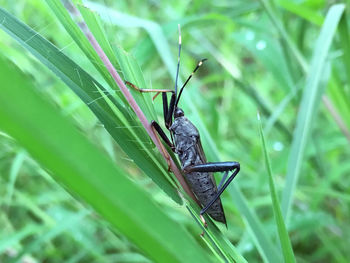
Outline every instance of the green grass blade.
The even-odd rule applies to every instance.
[[[267,236],[258,218],[252,210],[248,206],[248,204],[243,195],[236,186],[231,186],[229,191],[235,204],[236,204],[246,221],[248,226],[252,231],[256,245],[260,248],[259,251],[270,262],[278,262],[281,258],[277,250],[271,241]],[[162,59],[167,67],[171,77],[174,78],[175,74],[176,65],[170,51],[169,45],[162,32],[157,29],[156,31],[153,23],[150,21],[141,19],[120,13],[109,9],[106,16],[110,16],[112,21],[117,20],[125,26],[128,27],[141,27],[146,29],[157,48]],[[191,119],[196,123],[197,127],[201,132],[201,138],[204,144],[208,146],[206,152],[208,159],[219,161],[219,154],[214,141],[211,137],[206,126],[200,116],[198,110],[189,96],[184,96],[182,103],[191,113]],[[94,8],[98,8],[98,4],[89,3],[89,7]],[[235,259],[235,251],[229,251],[230,255]],[[102,10],[98,9],[98,11],[102,11],[107,12],[104,8],[100,7]],[[156,28],[160,28],[158,24]],[[224,246],[221,242],[220,246]]]
[[[281,262],[282,258],[279,252],[276,247],[268,236],[265,230],[263,225],[260,221],[256,214],[250,207],[246,199],[241,191],[235,183],[228,190],[230,194],[233,203],[235,203],[243,218],[251,236],[260,254],[265,262]]]
[[[49,230],[44,228],[42,230],[38,238],[25,247],[11,260],[10,259],[10,263],[14,262],[18,262],[23,256],[27,254],[31,254],[31,253],[41,249],[43,244],[50,241],[63,232],[68,230],[73,229],[79,225],[84,218],[88,213],[88,211],[87,210],[83,210],[77,214],[72,215],[69,217],[65,218],[61,224],[55,225],[57,226]]]
[[[99,17],[96,12],[93,12],[89,9],[85,7],[78,3],[78,8],[90,30],[93,34],[100,45],[105,52],[107,56],[111,60],[113,65],[118,65],[119,69],[121,69],[124,79],[134,84],[138,87],[142,89],[146,88],[146,86],[141,70],[136,61],[132,56],[120,48],[118,47],[113,49],[108,41],[106,34],[103,28]],[[143,111],[146,116],[150,119],[156,119],[155,112],[152,103],[151,96],[145,96],[141,93],[133,89],[131,89],[132,94],[136,101]],[[106,73],[109,75],[104,77],[109,79],[110,75],[109,72]],[[63,16],[60,21],[65,18]],[[82,1],[76,1],[80,3]]]
[[[294,43],[285,29],[279,18],[277,14],[270,5],[267,0],[259,0],[266,12],[269,16],[273,24],[279,32],[284,40],[287,44],[288,47],[292,53],[297,62],[299,63],[303,71],[306,72],[308,68],[307,64],[304,58]]]
[[[10,62],[0,58],[0,74],[8,77],[3,80],[0,95],[0,116],[1,120],[0,127],[24,146],[34,158],[51,172],[53,177],[62,183],[71,191],[77,194],[97,211],[116,228],[126,236],[152,259],[158,262],[193,262],[197,261],[208,262],[207,254],[193,239],[185,230],[166,216],[159,207],[154,204],[151,197],[126,177],[123,172],[118,168],[77,130],[70,121],[57,112],[57,109],[37,94],[28,78],[19,73],[19,69],[14,67]],[[130,205],[130,200],[134,201]]]
[[[266,68],[274,77],[279,84],[279,87],[288,91],[295,90],[295,88],[290,71],[289,71],[287,63],[286,58],[283,54],[283,50],[279,44],[274,38],[272,33],[268,34],[265,32],[253,32],[255,33],[250,32],[255,37],[252,39],[247,38],[247,31],[241,31],[233,34],[234,40],[249,50]],[[277,59],[270,59],[275,56]]]
[[[14,192],[15,188],[15,184],[18,176],[19,171],[26,157],[26,153],[24,151],[20,151],[15,158],[11,167],[9,178],[7,186],[7,191],[6,195],[4,199],[4,203],[8,206],[12,205],[11,204],[11,202]]]
[[[144,134],[145,130],[139,128],[140,124],[134,117],[131,112],[111,96],[108,97],[118,109],[119,115],[116,115],[114,110],[110,106],[107,101],[103,100],[100,93],[100,90],[107,94],[110,94],[100,84],[85,71],[44,38],[1,8],[0,11],[0,20],[4,21],[0,26],[41,61],[45,65],[67,84],[84,102],[92,111],[123,150],[136,164],[142,170],[174,200],[178,203],[182,202],[176,191],[170,182],[166,178],[167,174],[164,162],[160,164],[155,162],[149,155],[145,154],[140,150],[145,144],[140,145],[132,134],[128,129],[133,129],[140,136],[140,132]],[[145,134],[142,141],[150,140]],[[150,143],[147,147],[152,148]],[[153,151],[153,156],[157,153]]]
[[[316,12],[312,9],[302,4],[298,4],[293,2],[294,1],[282,0],[278,0],[277,3],[279,5],[290,12],[291,12],[295,14],[316,25],[321,26],[324,20],[324,19],[320,14]]]
[[[90,30],[96,38],[99,43],[102,43],[102,47],[109,52],[105,54],[111,56],[113,61],[117,61],[125,80],[130,81],[140,88],[142,89],[147,88],[140,68],[134,57],[118,47],[113,50],[112,49],[106,37],[106,35],[101,25],[101,21],[97,15],[97,13],[91,12],[91,10],[79,4],[78,7],[82,14],[82,15]],[[146,155],[150,157],[163,173],[166,178],[170,178],[168,173],[164,168],[164,160],[158,155],[154,154],[154,150],[150,147],[152,144],[148,135],[141,128],[134,129],[128,129],[134,136],[135,140],[139,142],[139,147]],[[157,119],[154,108],[152,104],[151,96],[146,97],[140,92],[130,88],[131,92],[137,103],[142,109],[148,120],[155,120]],[[109,96],[99,93],[110,106],[116,115],[120,115],[117,108],[113,104],[108,97]],[[176,200],[177,196],[172,197]],[[80,3],[82,1],[76,1]],[[125,124],[126,128],[127,124]]]
[[[110,22],[127,28],[132,27],[139,27],[145,29],[151,38],[159,54],[162,54],[161,58],[166,67],[171,70],[171,77],[175,78],[176,67],[173,63],[173,57],[171,52],[167,47],[167,40],[164,34],[160,25],[152,21],[140,18],[119,12],[115,10],[111,10],[100,4],[94,2],[88,1],[87,6],[93,10],[95,10],[103,16],[108,18]]]
[[[278,232],[280,244],[281,244],[284,260],[284,261],[289,263],[296,262],[291,243],[283,218],[278,197],[273,178],[271,165],[269,157],[267,151],[266,146],[261,120],[258,114],[259,126],[259,132],[261,137],[261,141],[264,155],[266,168],[267,170],[269,181],[269,185],[274,214]]]
[[[257,104],[259,109],[261,110],[263,114],[267,116],[271,116],[273,111],[270,107],[268,103],[256,88],[250,85],[244,80],[244,75],[242,78],[238,78],[237,74],[235,72],[233,63],[226,58],[218,49],[203,36],[197,32],[194,32],[193,34],[200,44],[205,47],[226,70],[231,76],[234,79],[237,86],[239,88],[252,100]],[[291,137],[291,135],[288,128],[283,124],[281,120],[276,120],[276,126],[281,129],[281,131],[285,133],[287,137]],[[247,45],[247,41],[239,40],[245,47]],[[284,76],[283,79],[287,79]]]
[[[348,21],[348,17],[346,13],[344,13],[339,23],[339,30],[340,42],[343,53],[342,57],[346,71],[346,75],[348,84],[350,83],[350,39]]]
[[[95,51],[91,46],[88,40],[67,11],[65,7],[61,1],[55,0],[46,0],[46,2],[56,16],[60,21],[68,33],[89,59],[91,62],[100,73],[104,79],[113,90],[119,90],[116,84],[110,75],[108,71],[104,66],[101,60],[98,55]],[[116,95],[121,101],[125,102],[125,98],[121,94],[117,92]],[[105,50],[110,53],[110,46],[104,45]],[[117,62],[112,56],[112,62],[117,63]],[[113,67],[119,68],[118,63]],[[69,4],[67,1],[66,5],[69,6]]]
[[[331,7],[328,13],[316,43],[303,95],[302,100],[297,119],[296,127],[294,133],[288,164],[286,180],[286,186],[283,192],[282,205],[283,216],[288,224],[293,197],[303,161],[306,147],[314,118],[313,118],[316,114],[323,90],[320,84],[332,41],[334,36],[339,22],[344,10],[345,6],[341,4]]]
[[[31,224],[26,226],[15,233],[10,235],[7,235],[0,240],[0,253],[3,254],[6,250],[8,248],[20,243],[21,240],[30,236],[30,235],[37,234],[41,228],[41,227],[34,225]]]
[[[350,94],[349,90],[350,78],[350,39],[348,23],[348,17],[345,12],[339,23],[339,29],[338,33],[339,37],[340,47],[343,54],[341,58],[343,62],[345,82],[348,84],[344,86],[344,81],[340,77],[340,73],[337,69],[333,71],[333,76],[330,82],[328,93],[339,113],[346,125],[346,127],[340,127],[344,130],[347,128],[346,136],[349,137],[350,123]]]

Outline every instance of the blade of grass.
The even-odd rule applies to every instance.
[[[311,63],[297,119],[296,127],[294,131],[293,139],[287,167],[286,185],[283,191],[282,206],[283,215],[288,226],[291,209],[291,205],[297,182],[299,177],[307,143],[314,119],[313,118],[316,114],[323,90],[320,84],[332,41],[339,22],[344,10],[345,6],[340,4],[331,7],[328,13],[318,38],[316,44]]]
[[[88,214],[87,210],[83,211],[80,212],[62,220],[62,222],[54,227],[50,229],[46,228],[41,229],[40,233],[36,233],[40,236],[39,237],[35,239],[36,240],[32,242],[28,245],[24,247],[23,248],[17,255],[7,262],[11,263],[20,261],[23,256],[39,250],[42,249],[42,244],[48,242],[63,232],[69,230],[69,228],[73,228],[77,225],[80,224],[84,217],[88,215]]]
[[[260,253],[270,262],[279,262],[281,258],[277,250],[267,236],[258,218],[252,210],[248,206],[248,204],[243,195],[236,185],[229,187],[233,202],[235,202],[241,213],[246,219],[246,223],[251,230]],[[154,22],[125,15],[109,9],[108,14],[113,20],[117,20],[122,23],[127,27],[140,27],[145,28],[154,42],[162,59],[167,67],[171,77],[175,79],[175,72],[176,66],[172,58],[169,45],[162,32],[163,31],[154,28],[155,24]],[[201,137],[207,146],[208,144],[207,151],[208,159],[219,161],[219,153],[214,142],[199,115],[198,110],[192,102],[190,97],[184,96],[183,98],[184,102],[182,103],[189,107],[196,124],[201,132]],[[235,251],[229,250],[230,255],[235,259]],[[89,3],[89,7],[93,8],[92,3]],[[224,246],[221,242],[219,246]],[[156,23],[157,27],[161,28]]]
[[[78,8],[90,30],[95,37],[97,41],[106,54],[106,55],[111,61],[115,68],[115,65],[119,65],[123,75],[124,79],[131,82],[141,89],[146,88],[145,82],[142,76],[141,70],[134,58],[128,54],[120,48],[116,48],[114,51],[109,43],[105,32],[103,29],[102,24],[98,15],[94,12],[82,5],[81,1],[77,0],[74,2],[78,2],[77,8]],[[143,94],[131,88],[131,93],[144,112],[148,119],[156,119],[156,115],[154,109],[152,105],[152,100],[147,97],[146,100]]]
[[[283,218],[278,197],[273,178],[271,165],[269,157],[267,152],[265,140],[260,116],[258,112],[259,130],[265,161],[267,171],[269,180],[269,185],[274,214],[278,232],[279,238],[280,243],[282,247],[282,253],[284,258],[284,262],[296,262],[294,254],[287,230]]]
[[[139,27],[145,29],[151,38],[159,54],[162,54],[161,58],[163,62],[170,71],[171,76],[175,78],[176,66],[172,63],[173,57],[169,49],[164,44],[167,40],[164,34],[160,25],[152,21],[140,18],[119,12],[115,10],[106,9],[106,7],[94,2],[87,1],[87,6],[93,10],[97,10],[102,16],[108,17],[109,21],[124,27]]]
[[[278,0],[277,3],[283,8],[295,14],[316,25],[321,26],[324,20],[323,16],[316,12],[312,9],[304,5],[299,3],[297,4],[291,1],[285,0]]]
[[[260,60],[268,72],[272,74],[278,83],[281,88],[287,91],[291,91],[296,89],[288,66],[287,58],[283,55],[283,51],[281,47],[274,37],[272,33],[268,32],[254,32],[245,30],[235,33],[233,33],[232,36],[235,41],[243,46],[250,51],[253,56]],[[221,53],[220,58],[223,61],[227,60],[224,64],[233,64],[228,60]],[[247,37],[248,32],[255,37],[249,38]],[[214,48],[213,52],[218,53],[218,56],[220,52]],[[275,56],[277,59],[270,59]]]
[[[276,247],[268,236],[265,230],[263,225],[259,219],[256,214],[250,207],[242,192],[235,183],[230,188],[229,186],[228,190],[232,200],[236,205],[242,216],[248,229],[249,233],[253,240],[260,254],[264,260],[264,262],[282,262],[282,257]]]
[[[196,222],[202,230],[204,234],[202,238],[211,249],[215,251],[215,255],[222,256],[218,259],[225,260],[223,261],[228,262],[247,263],[246,259],[242,256],[232,244],[219,233],[219,231],[209,217],[205,216],[205,220],[207,221],[209,228],[205,228],[202,223],[200,218],[199,218],[197,209],[193,209],[190,205],[186,205],[187,208]]]
[[[345,92],[342,82],[337,81],[337,77],[333,77],[339,73],[335,72],[332,75],[329,91],[333,101],[335,101],[336,106],[341,113],[342,118],[346,123],[348,128],[345,133],[350,129],[350,120],[348,112],[350,111],[348,100],[350,94]],[[298,50],[290,38],[282,24],[279,20],[276,11],[268,4],[266,0],[260,0],[260,1],[265,9],[274,25],[284,39],[287,46],[293,53],[297,60],[297,61],[305,73],[309,72],[309,67],[301,53]],[[347,73],[350,69],[349,58],[350,54],[349,50],[350,42],[348,27],[347,22],[346,13],[344,12],[341,19],[339,23],[340,44],[342,48],[344,55],[342,56]],[[279,0],[279,4],[285,7],[290,11],[294,11],[302,16],[306,16],[314,21],[319,20],[316,24],[324,20],[316,14],[311,14],[309,9],[300,5],[297,6],[289,1]],[[334,82],[338,83],[332,84]]]
[[[348,85],[350,82],[350,38],[349,34],[348,17],[346,13],[344,13],[339,23],[339,29],[340,43],[342,48],[343,54],[342,58],[346,70],[346,74]],[[348,100],[350,99],[348,96]]]
[[[345,11],[339,23],[339,40],[341,49],[343,53],[341,57],[345,70],[344,76],[346,84],[348,85],[344,86],[344,80],[339,77],[340,73],[337,68],[337,70],[333,70],[332,74],[332,78],[330,82],[330,86],[328,92],[334,104],[338,111],[341,118],[340,122],[345,122],[347,128],[339,126],[347,138],[350,128],[350,94],[349,90],[350,78],[350,40],[348,22],[347,15]]]
[[[297,62],[299,63],[301,67],[304,72],[307,72],[308,67],[306,62],[304,58],[298,49],[289,36],[287,32],[278,18],[278,16],[271,6],[269,5],[268,0],[259,0],[261,4],[265,10],[273,24],[276,28],[277,29],[281,36],[287,44],[288,47],[292,53]]]
[[[26,225],[25,227],[14,233],[9,235],[3,236],[2,237],[0,241],[0,253],[3,254],[7,248],[12,247],[21,242],[22,239],[27,238],[31,235],[36,234],[43,228],[41,227],[30,224],[31,225]]]
[[[195,38],[197,38],[198,42],[207,49],[226,70],[231,76],[234,80],[236,85],[254,101],[259,107],[264,115],[271,116],[274,111],[270,109],[270,107],[267,102],[259,92],[253,87],[247,83],[243,80],[241,80],[239,76],[235,73],[234,66],[230,61],[226,59],[224,55],[219,52],[216,47],[212,45],[209,41],[198,32],[194,31],[193,34]],[[285,134],[287,138],[291,138],[291,134],[290,134],[289,130],[281,120],[276,120],[276,126]]]
[[[220,249],[221,248],[217,245],[216,247]],[[223,254],[222,254],[223,256],[225,255]]]
[[[52,172],[52,176],[62,183],[69,189],[77,194],[88,203],[115,227],[126,236],[152,259],[158,262],[182,262],[191,261],[209,262],[208,255],[193,239],[185,230],[166,216],[159,207],[154,204],[151,197],[139,187],[125,176],[123,171],[118,168],[77,130],[70,121],[57,112],[57,109],[37,94],[29,79],[24,77],[10,62],[0,58],[0,73],[8,77],[3,80],[0,92],[0,108],[1,128],[23,145],[34,158],[47,169]]]
[[[101,60],[117,84],[119,88],[123,94],[125,98],[139,119],[147,133],[162,155],[167,162],[168,166],[172,171],[181,185],[186,194],[199,204],[198,201],[189,187],[174,161],[166,151],[155,131],[139,106],[133,97],[118,73],[98,43],[85,22],[86,21],[80,21],[78,25],[88,39],[92,46],[99,56]],[[73,6],[69,6],[70,12],[74,16],[80,19],[81,15],[78,10]]]
[[[110,55],[112,60],[118,62],[123,75],[124,79],[128,80],[137,85],[140,89],[146,88],[144,79],[140,68],[135,59],[120,48],[117,48],[113,51],[106,37],[106,34],[101,26],[101,22],[97,14],[93,12],[89,9],[81,5],[81,1],[77,0],[78,4],[78,8],[82,15],[88,27],[96,38],[97,42],[101,45],[102,50],[107,50],[106,54],[109,59]],[[139,142],[140,147],[161,169],[163,162],[159,155],[154,154],[153,148],[145,147],[146,143],[151,144],[149,136],[141,129],[129,129],[131,133],[135,134],[134,136],[135,140]],[[142,93],[141,93],[132,89],[130,91],[138,104],[147,117],[148,120],[155,120],[156,116],[151,99],[145,99]],[[116,115],[118,115],[118,110],[109,99],[106,95],[102,94],[99,89],[101,95],[107,102]],[[164,171],[165,177],[172,179],[166,171]],[[174,186],[176,186],[175,182]]]
[[[143,146],[136,143],[135,138],[131,136],[131,132],[127,129],[139,129],[140,123],[136,121],[128,109],[122,105],[111,96],[108,97],[118,109],[119,115],[117,115],[105,100],[101,99],[100,90],[109,95],[107,90],[78,65],[71,60],[58,49],[40,35],[8,13],[3,9],[0,8],[0,20],[3,21],[0,26],[2,28],[33,54],[36,58],[50,69],[60,78],[78,95],[97,117],[126,154],[134,161],[137,166],[141,169],[162,189],[175,201],[181,205],[182,201],[174,188],[166,178],[167,172],[163,161],[161,168],[153,162],[149,155],[145,154],[140,150]],[[121,128],[126,127],[126,129]]]
[[[118,90],[117,85],[108,73],[107,69],[103,65],[97,53],[94,51],[89,42],[85,37],[82,31],[77,27],[75,23],[66,10],[61,1],[53,0],[46,0],[47,4],[53,12],[60,20],[60,21],[75,42],[83,51],[108,84],[114,90]],[[121,94],[117,92],[116,94],[119,98],[119,99],[125,103],[125,98]],[[104,45],[104,48],[106,48],[106,52],[110,53],[110,48],[108,45]],[[111,58],[114,63],[117,63],[113,55]],[[69,6],[69,1],[64,2]],[[115,67],[119,68],[118,63]]]
[[[172,58],[169,46],[164,36],[160,26],[153,22],[132,17],[131,19],[128,15],[124,15],[114,11],[108,11],[109,15],[113,15],[113,19],[115,19],[126,24],[128,26],[137,26],[145,28],[149,33],[151,37],[154,41],[154,43],[157,47],[159,52],[162,56],[162,60],[166,63],[169,72],[175,72],[176,68]],[[199,121],[199,129],[201,129],[201,132],[204,133],[204,137],[209,138],[208,133],[206,133],[206,128],[202,127],[203,123]],[[225,250],[231,257],[235,258],[236,252],[230,248]],[[218,247],[228,247],[220,241],[220,244],[217,244]],[[190,98],[185,98],[188,104]],[[214,235],[220,236],[219,232],[215,234],[211,234]],[[176,74],[171,74],[173,78]],[[193,111],[194,112],[198,111],[195,108]],[[214,142],[210,138],[212,145]],[[91,4],[88,5],[91,7]]]
[[[9,178],[7,186],[7,191],[4,201],[7,206],[10,206],[13,195],[15,188],[15,183],[17,179],[18,174],[23,163],[26,157],[26,153],[24,151],[20,151],[16,156],[11,166],[10,175],[9,173]]]

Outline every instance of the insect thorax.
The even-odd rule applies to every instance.
[[[175,143],[175,148],[181,162],[183,168],[187,167],[187,166],[201,163],[201,162],[196,149],[196,145],[199,138],[199,134],[197,129],[186,117],[183,116],[175,118],[170,130],[173,135]]]

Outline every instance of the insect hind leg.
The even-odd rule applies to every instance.
[[[202,215],[207,212],[207,211],[215,202],[221,195],[223,192],[232,181],[238,173],[240,170],[240,164],[237,162],[217,162],[215,163],[209,163],[192,166],[189,167],[185,169],[186,174],[187,173],[194,172],[225,172],[224,176],[219,185],[219,188],[217,193],[216,194],[208,204],[200,211],[200,215]],[[225,182],[227,175],[229,171],[233,171],[233,172],[227,180],[226,182]]]

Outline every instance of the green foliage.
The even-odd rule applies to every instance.
[[[8,59],[0,58],[0,73],[2,84],[0,91],[0,179],[1,207],[4,212],[0,216],[0,261],[16,261],[23,257],[28,260],[54,262],[171,262],[283,262],[348,261],[346,236],[350,236],[348,203],[350,142],[349,33],[346,5],[329,6],[317,1],[236,1],[232,2],[190,1],[171,2],[111,1],[73,1],[82,16],[72,18],[67,10],[67,1],[52,0],[7,2],[3,0],[0,17],[0,51]],[[142,88],[172,89],[175,77],[177,46],[177,24],[181,23],[183,51],[181,59],[180,86],[198,61],[205,57],[209,59],[187,86],[180,103],[186,114],[199,129],[208,161],[232,160],[241,162],[241,171],[222,197],[229,228],[215,224],[208,218],[209,228],[204,230],[198,217],[199,208],[184,194],[162,158],[96,52],[77,25],[83,19],[122,78]],[[159,97],[152,103],[152,96],[130,89],[131,93],[148,119],[162,119],[162,106]],[[265,121],[258,130],[256,116],[258,110]]]
[[[272,170],[269,157],[267,152],[265,139],[260,118],[260,115],[258,115],[259,125],[259,131],[261,138],[262,145],[265,159],[265,164],[267,169],[269,180],[269,185],[275,218],[279,236],[280,242],[282,249],[285,262],[296,262],[295,259],[286,227],[283,218],[276,190],[274,181],[273,179]]]

